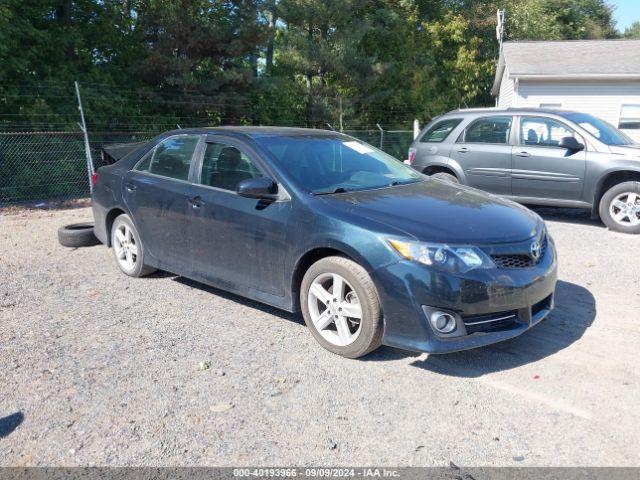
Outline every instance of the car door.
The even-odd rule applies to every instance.
[[[479,118],[471,122],[463,131],[451,150],[450,158],[458,164],[464,172],[467,184],[493,193],[507,195],[511,195],[511,177],[512,131],[513,117],[506,115],[493,115]]]
[[[513,149],[512,186],[514,196],[550,199],[579,200],[583,189],[586,165],[586,151],[571,151],[557,146],[563,137],[572,136],[585,146],[584,139],[568,126],[562,122],[552,118],[540,116],[523,116],[519,118],[518,139],[518,145]]]
[[[189,182],[190,171],[193,166],[193,159],[199,143],[203,138],[199,135],[175,135],[164,140],[152,149],[125,177],[123,183],[123,194],[126,206],[131,214],[147,251],[158,263],[159,267],[178,274],[188,273],[191,264],[190,251],[190,240],[187,235],[190,211],[188,201],[193,195],[192,186]]]
[[[287,252],[287,240],[288,220],[291,209],[291,201],[268,202],[239,196],[236,192],[236,185],[244,179],[266,176],[273,177],[253,149],[241,142],[221,135],[210,135],[207,139],[199,165],[199,173],[195,181],[192,213],[193,217],[194,271],[202,279],[236,291],[247,292],[254,297],[256,292],[281,298],[285,293],[284,265]]]

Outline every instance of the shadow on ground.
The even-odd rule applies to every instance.
[[[10,415],[0,418],[0,438],[5,438],[13,432],[24,420],[24,416],[22,412],[17,412]]]
[[[229,300],[237,303],[290,321],[299,324],[304,325],[304,321],[301,314],[295,314],[237,295],[224,290],[209,286],[187,278],[178,276],[174,276],[173,280],[186,286],[198,289]],[[173,276],[169,274],[165,276]]]
[[[429,355],[425,359],[412,362],[413,366],[444,375],[470,378],[477,377],[490,373],[512,369],[538,361],[568,347],[581,338],[584,333],[592,324],[596,315],[596,303],[594,297],[587,289],[575,284],[559,281],[556,290],[556,306],[547,319],[518,337],[510,340],[482,348],[442,355]]]
[[[590,291],[578,285],[569,282],[559,281],[556,288],[556,306],[547,319],[518,337],[496,344],[471,350],[440,355],[429,355],[422,359],[423,354],[383,346],[360,360],[367,361],[392,361],[410,357],[416,359],[410,365],[444,375],[473,378],[497,371],[508,370],[532,363],[554,354],[576,342],[592,324],[596,315],[596,302]],[[304,326],[304,322],[300,314],[294,314],[179,276],[159,272],[155,275],[161,278],[172,277],[172,280],[191,288],[195,288],[206,292]]]
[[[578,224],[591,225],[602,228],[606,228],[600,220],[591,218],[591,211],[586,209],[568,208],[541,207],[537,206],[527,206],[532,210],[539,214],[545,221],[553,221]]]

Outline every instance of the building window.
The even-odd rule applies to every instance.
[[[640,129],[640,105],[622,105],[620,115],[619,123],[618,127],[621,129],[632,129],[636,130]]]

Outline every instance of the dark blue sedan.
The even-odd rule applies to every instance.
[[[102,242],[112,248],[118,267],[129,276],[143,276],[159,268],[293,312],[301,310],[309,330],[323,348],[350,358],[363,356],[382,344],[418,351],[442,353],[482,346],[515,337],[543,319],[552,310],[557,271],[554,244],[539,216],[523,207],[470,188],[428,178],[368,144],[337,132],[286,128],[238,127],[171,131],[137,147],[113,164],[99,169],[93,191],[94,232]]]

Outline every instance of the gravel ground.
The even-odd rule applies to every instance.
[[[162,274],[135,280],[120,273],[105,246],[69,250],[58,245],[55,232],[59,225],[92,218],[88,207],[64,210],[0,213],[0,465],[310,465],[430,465],[501,466],[640,465],[640,378],[636,360],[640,349],[640,297],[639,238],[610,232],[581,212],[541,209],[559,248],[560,270],[556,309],[547,320],[519,338],[478,350],[440,356],[412,353],[384,347],[362,360],[346,360],[322,350],[307,332],[301,318],[178,277]]]

